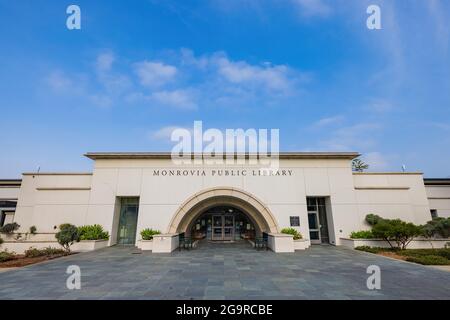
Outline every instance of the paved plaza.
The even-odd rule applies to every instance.
[[[23,268],[0,273],[0,299],[450,299],[450,273],[429,267],[398,261],[362,252],[331,246],[313,246],[307,250],[295,253],[277,254],[270,251],[256,251],[246,242],[226,244],[202,242],[197,249],[189,251],[176,251],[171,254],[153,254],[149,252],[142,252],[132,247],[112,247],[93,252],[79,254]],[[81,269],[81,290],[67,290],[66,285],[67,276],[66,270],[69,265],[78,265]],[[381,290],[368,290],[366,284],[367,277],[366,268],[370,265],[378,265],[381,269]]]

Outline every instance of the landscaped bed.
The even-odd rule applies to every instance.
[[[406,261],[420,264],[425,265],[450,265],[450,248],[438,249],[407,249],[403,250],[387,248],[380,248],[374,247],[362,246],[354,248],[357,250],[368,252],[385,256]]]
[[[39,249],[31,248],[21,255],[17,255],[11,252],[4,251],[0,253],[0,268],[7,268],[22,267],[44,261],[50,260],[69,255],[71,253],[65,250],[52,248]]]

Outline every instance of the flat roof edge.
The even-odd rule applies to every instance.
[[[423,175],[423,172],[353,172],[353,175]]]
[[[26,172],[21,174],[24,176],[34,175],[38,176],[39,175],[43,176],[48,175],[74,175],[72,176],[79,175],[93,175],[93,173],[91,172],[78,172],[80,173],[74,172]]]
[[[93,160],[106,159],[171,159],[173,155],[169,152],[89,152],[83,155]],[[351,160],[361,155],[356,152],[280,152],[278,155],[279,159],[346,159]],[[222,154],[223,157],[232,157],[236,158],[241,157],[249,158],[250,157],[259,157],[259,154],[255,153],[228,153],[226,154]],[[187,157],[196,158],[211,158],[211,154],[191,153]],[[262,157],[275,157],[277,154],[263,154]]]

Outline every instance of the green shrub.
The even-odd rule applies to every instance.
[[[440,256],[450,260],[450,249],[446,249],[442,248],[443,249],[410,249],[399,252],[399,254],[403,256],[420,257],[431,255]]]
[[[29,229],[29,233],[31,234],[35,234],[37,230],[36,226],[31,226]]]
[[[25,251],[25,256],[29,258],[39,257],[43,256],[47,256],[62,255],[66,253],[66,251],[62,249],[60,249],[48,247],[48,248],[41,249],[31,248]]]
[[[376,225],[376,224],[382,220],[383,220],[380,216],[373,214],[368,214],[365,219],[368,224],[372,226]]]
[[[102,226],[97,224],[95,225],[90,225],[78,227],[78,231],[80,239],[81,240],[108,240],[109,236],[108,232],[104,231]]]
[[[148,228],[141,231],[140,234],[143,240],[152,240],[154,235],[161,234],[161,233],[159,230],[155,230]]]
[[[293,239],[295,240],[299,240],[302,239],[302,236],[296,229],[292,228],[285,228],[281,230],[281,233],[293,235]]]
[[[437,217],[432,220],[427,222],[427,224],[426,224],[421,227],[422,229],[422,235],[428,238],[439,236],[443,238],[447,238],[450,237],[450,217],[448,218]]]
[[[59,228],[60,230],[55,236],[58,242],[66,251],[70,252],[70,247],[74,242],[78,242],[79,241],[79,237],[78,228],[75,226],[71,224],[61,224]]]
[[[375,254],[387,250],[384,248],[375,247],[365,246],[357,246],[359,247],[355,247],[355,250],[363,251],[366,252],[375,253]]]
[[[0,262],[4,262],[12,260],[15,258],[14,254],[6,251],[2,251],[1,253],[0,251]]]
[[[374,238],[373,234],[371,230],[362,230],[360,231],[352,232],[350,236],[351,239],[370,239]]]
[[[450,265],[450,260],[438,255],[425,255],[423,256],[410,256],[406,258],[406,261],[413,262],[425,265]]]
[[[388,242],[391,248],[395,248],[404,250],[414,237],[422,234],[422,228],[411,223],[407,223],[399,219],[388,220],[390,219],[382,219],[373,226],[372,231],[374,238],[380,238]],[[395,242],[396,246],[393,245]]]
[[[0,228],[0,232],[3,233],[10,234],[19,229],[20,227],[20,225],[15,222],[7,224]]]

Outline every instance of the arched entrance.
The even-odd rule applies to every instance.
[[[168,228],[167,233],[184,233],[189,236],[207,238],[221,240],[236,239],[237,236],[242,237],[260,236],[262,232],[268,232],[277,233],[279,230],[277,223],[273,215],[270,211],[259,199],[247,192],[236,188],[226,187],[218,187],[201,191],[186,200],[178,209],[174,215]]]

